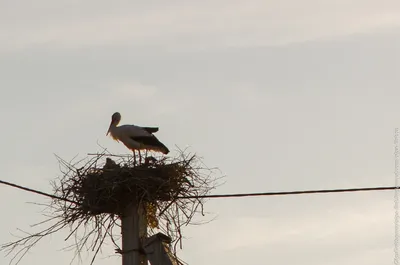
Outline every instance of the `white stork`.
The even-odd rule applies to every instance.
[[[138,150],[139,154],[139,158],[141,162],[140,150],[150,150],[160,152],[164,154],[169,154],[169,149],[152,134],[158,131],[158,127],[142,127],[135,125],[125,125],[117,126],[121,119],[121,115],[119,112],[115,112],[112,116],[112,119],[108,130],[106,135],[111,134],[112,138],[118,142],[120,141],[129,149],[133,151],[134,159],[134,163],[136,163],[136,157],[135,150]]]

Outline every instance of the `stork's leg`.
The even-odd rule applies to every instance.
[[[135,166],[136,164],[136,154],[134,150],[133,150],[134,164]]]
[[[143,163],[142,162],[142,159],[140,149],[138,149],[139,157],[139,164]]]

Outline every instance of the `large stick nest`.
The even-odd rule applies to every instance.
[[[120,231],[113,231],[120,226],[120,220],[126,208],[133,203],[138,203],[143,206],[148,226],[148,235],[162,232],[171,238],[171,249],[175,258],[178,244],[182,249],[182,237],[181,228],[194,222],[193,218],[197,212],[204,215],[203,208],[204,196],[216,187],[217,179],[213,177],[213,170],[205,167],[197,156],[192,154],[186,154],[182,151],[177,158],[163,158],[145,157],[145,162],[135,166],[132,161],[132,156],[116,156],[105,152],[98,154],[94,154],[76,163],[68,162],[58,157],[62,176],[52,183],[56,198],[47,206],[51,215],[50,219],[40,223],[41,225],[50,221],[56,222],[38,233],[30,234],[20,240],[1,246],[10,253],[15,252],[12,260],[19,260],[42,238],[69,226],[70,232],[66,239],[75,238],[75,243],[70,246],[75,252],[74,258],[79,257],[84,248],[94,250],[92,264],[106,239],[110,240],[115,246],[117,254],[121,252],[119,245]]]
[[[65,198],[78,202],[79,206],[71,208],[67,211],[73,211],[77,215],[95,215],[103,213],[108,213],[122,215],[127,206],[138,201],[149,204],[176,200],[178,196],[198,196],[205,187],[198,185],[194,190],[195,184],[199,184],[196,176],[196,171],[192,167],[192,163],[195,157],[193,156],[186,160],[170,163],[166,163],[166,159],[159,160],[155,160],[146,159],[146,163],[138,166],[133,166],[129,163],[122,163],[122,166],[117,164],[111,159],[107,157],[105,166],[85,168],[78,170],[75,176],[64,178],[60,187],[58,187],[58,194]]]

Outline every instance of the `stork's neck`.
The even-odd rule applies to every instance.
[[[117,126],[119,122],[117,121],[115,121],[111,123],[110,126],[110,132],[113,133],[114,131],[114,134],[117,128]]]
[[[118,139],[118,126],[117,128],[118,122],[114,122],[110,124],[109,131],[113,139],[116,140]]]

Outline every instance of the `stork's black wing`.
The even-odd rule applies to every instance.
[[[131,137],[131,139],[144,145],[152,146],[161,148],[165,154],[169,153],[169,151],[167,147],[162,143],[153,135],[149,136],[141,136]]]
[[[160,129],[157,127],[141,127],[149,133],[154,133],[158,131]]]

